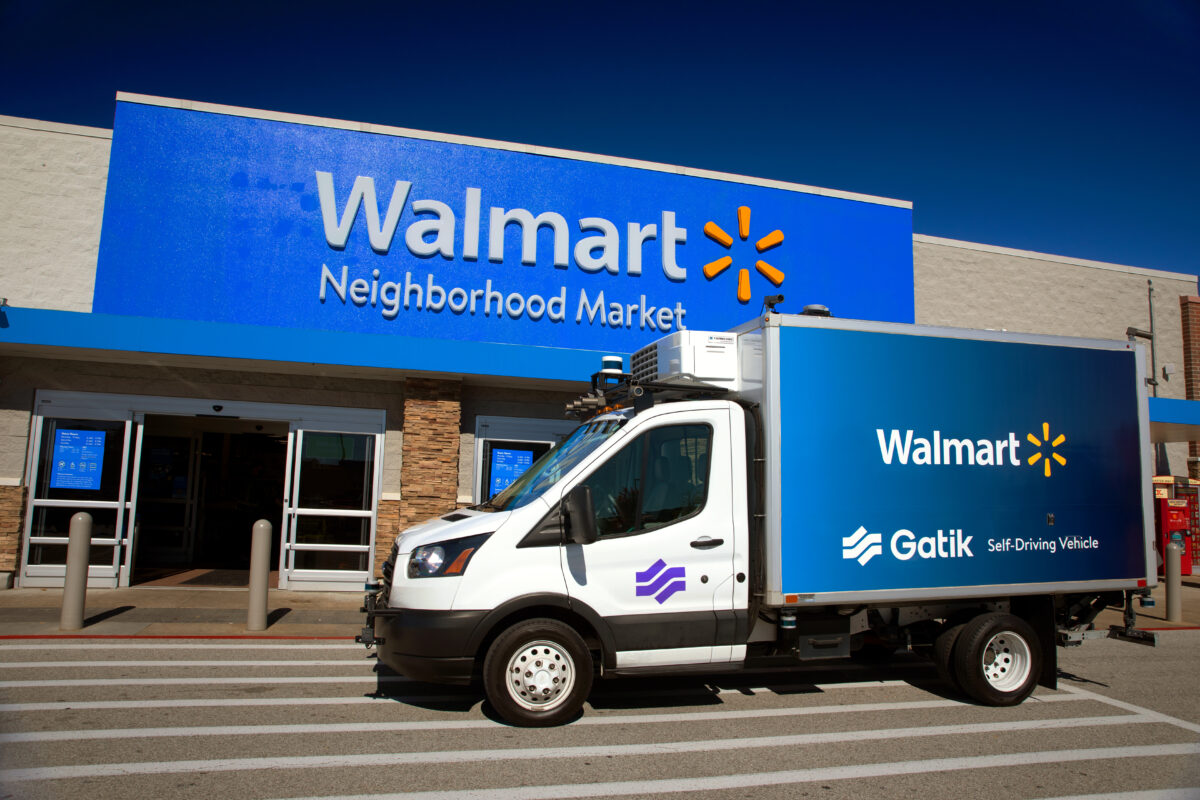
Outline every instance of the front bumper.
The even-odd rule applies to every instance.
[[[476,655],[469,646],[474,633],[487,611],[457,611],[402,609],[374,606],[375,596],[367,596],[367,629],[374,633],[370,638],[364,633],[359,640],[376,646],[380,663],[397,672],[414,680],[437,683],[468,684],[474,674]]]

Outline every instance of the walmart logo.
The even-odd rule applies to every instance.
[[[1065,435],[1060,434],[1051,441],[1050,436],[1050,426],[1049,422],[1044,422],[1042,428],[1043,434],[1041,440],[1032,433],[1026,435],[1027,440],[1035,447],[1042,448],[1047,442],[1051,451],[1045,454],[1040,450],[1029,457],[1027,464],[1034,465],[1041,461],[1044,466],[1044,474],[1048,479],[1052,473],[1052,461],[1062,466],[1066,466],[1066,458],[1053,450],[1064,443],[1066,439]]]
[[[946,435],[941,430],[932,430],[928,436],[917,436],[915,429],[876,429],[881,459],[885,465],[1001,467],[1017,467],[1041,464],[1042,473],[1048,478],[1052,473],[1052,462],[1062,467],[1066,465],[1066,458],[1055,450],[1067,440],[1063,433],[1052,439],[1050,423],[1043,421],[1041,438],[1030,432],[1023,442],[1011,431],[999,438],[971,438]],[[1024,458],[1018,451],[1027,442],[1040,450]]]
[[[704,227],[704,232],[707,237],[726,249],[731,249],[734,239],[716,223],[709,220]],[[755,264],[755,269],[777,287],[781,285],[785,277],[784,273],[764,260],[758,259]],[[751,299],[750,274],[748,268],[739,268],[736,294],[738,301],[744,304]],[[728,255],[706,264],[703,268],[704,275],[710,281],[730,267],[733,263],[733,257]],[[756,251],[761,254],[781,244],[784,239],[784,233],[777,229],[758,240],[755,244]],[[750,233],[751,208],[741,205],[737,210],[739,238],[743,241],[748,240]]]

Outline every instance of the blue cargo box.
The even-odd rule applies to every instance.
[[[1143,350],[1126,342],[1061,338],[799,317],[768,316],[761,327],[766,470],[767,602],[778,604],[930,599],[1134,588],[1154,583],[1149,434]]]

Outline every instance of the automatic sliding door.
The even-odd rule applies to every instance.
[[[378,462],[381,434],[372,434],[295,430],[291,444],[290,495],[287,499],[288,535],[282,562],[280,587],[300,588],[296,584],[319,584],[344,585],[365,582],[371,575],[376,512]]]

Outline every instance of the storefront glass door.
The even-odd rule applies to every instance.
[[[65,573],[66,553],[71,519],[76,513],[87,512],[93,519],[89,559],[88,585],[95,587],[114,587],[118,585],[123,554],[129,545],[122,535],[128,510],[128,490],[132,465],[129,460],[130,444],[133,428],[131,420],[112,420],[43,416],[36,428],[32,451],[36,454],[31,483],[32,489],[26,520],[27,537],[23,586],[60,586]]]
[[[280,561],[280,588],[341,588],[368,580],[371,576],[376,507],[379,490],[378,454],[382,444],[382,434],[352,433],[294,429],[289,440],[289,473],[285,498],[287,537]]]
[[[25,480],[28,490],[19,583],[23,587],[62,586],[71,515],[83,510],[93,515],[89,585],[98,588],[130,585],[135,569],[142,581],[155,579],[148,571],[246,571],[249,560],[251,530],[256,519],[268,519],[274,526],[272,563],[279,565],[279,588],[356,591],[371,575],[386,415],[383,410],[203,399],[38,390]]]
[[[143,434],[143,443],[137,452],[141,453],[137,499],[138,561],[159,564],[190,564],[194,558],[195,542],[195,523],[199,482],[196,478],[200,453],[199,436],[172,436],[157,434]]]

